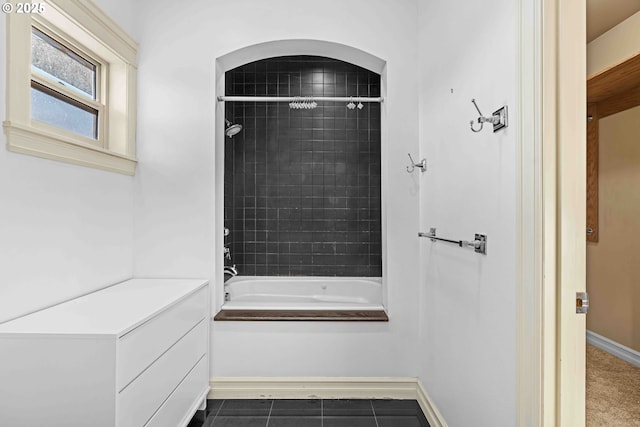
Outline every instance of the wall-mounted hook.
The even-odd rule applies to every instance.
[[[508,120],[507,107],[506,105],[497,110],[493,113],[491,117],[485,117],[481,112],[479,108],[476,103],[475,99],[470,100],[474,105],[479,114],[477,121],[480,125],[479,129],[474,128],[474,120],[470,121],[470,127],[473,132],[480,132],[483,128],[485,122],[493,124],[493,133],[508,126]]]
[[[410,165],[406,167],[407,173],[412,173],[415,169],[416,167],[421,169],[421,172],[426,172],[427,168],[426,158],[423,158],[419,163],[415,163],[410,154],[409,152],[408,155],[410,159]]]

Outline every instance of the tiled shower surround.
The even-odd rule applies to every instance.
[[[367,102],[362,109],[347,109],[345,103],[329,103],[320,101],[314,110],[290,110],[288,103],[226,102],[226,119],[243,125],[242,132],[225,140],[225,225],[231,232],[224,243],[231,248],[232,264],[236,264],[240,275],[295,276],[382,276],[381,240],[381,161],[380,104]],[[348,63],[327,58],[307,56],[293,56],[267,59],[248,64],[225,73],[226,95],[267,96],[380,96],[380,75]]]

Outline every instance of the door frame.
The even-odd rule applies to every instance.
[[[585,290],[586,244],[586,7],[584,0],[519,0],[519,82],[518,187],[518,300],[517,331],[518,368],[517,379],[518,399],[517,422],[518,426],[585,426],[585,316],[575,314],[575,292]]]

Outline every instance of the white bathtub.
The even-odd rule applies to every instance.
[[[263,276],[237,276],[228,280],[225,284],[225,291],[230,299],[223,304],[222,309],[229,310],[368,310],[383,310],[382,299],[382,279],[373,277],[285,277]]]

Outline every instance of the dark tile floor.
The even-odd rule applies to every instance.
[[[197,411],[188,427],[378,427],[430,427],[416,400],[317,400],[208,400],[206,411]]]

